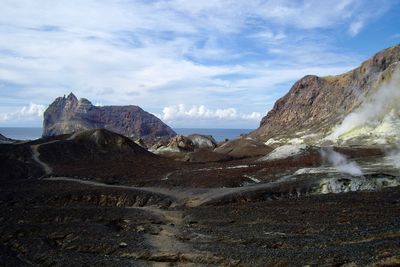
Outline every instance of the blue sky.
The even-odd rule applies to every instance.
[[[0,11],[0,126],[41,126],[43,109],[58,96],[74,92],[77,97],[87,98],[97,105],[138,105],[161,118],[173,127],[226,128],[256,128],[260,120],[273,105],[276,100],[285,94],[296,80],[308,74],[325,75],[339,74],[358,66],[361,62],[380,50],[400,43],[400,0],[344,0],[306,1],[216,0],[212,1],[180,0],[161,1],[153,0],[68,1],[38,0],[2,0]]]

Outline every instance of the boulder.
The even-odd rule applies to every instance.
[[[217,147],[217,143],[215,139],[210,135],[192,134],[190,135],[188,135],[187,138],[191,140],[196,149],[206,148],[211,149],[213,149]]]

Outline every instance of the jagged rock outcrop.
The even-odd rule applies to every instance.
[[[264,141],[275,139],[303,137],[308,135],[311,139],[315,134],[320,139],[331,133],[333,128],[342,122],[346,116],[356,110],[379,89],[381,85],[391,78],[396,69],[400,69],[398,62],[400,61],[400,44],[393,47],[383,50],[361,64],[361,66],[344,74],[336,76],[320,77],[312,75],[308,75],[296,82],[287,94],[276,102],[273,108],[262,120],[258,129],[250,134],[250,136]]]
[[[195,146],[191,140],[185,136],[181,135],[177,135],[177,136],[171,138],[167,144],[163,145],[162,141],[158,143],[151,149],[149,150],[157,154],[173,153],[177,153],[194,151],[195,147]]]
[[[195,147],[199,149],[205,148],[206,149],[213,149],[217,147],[217,143],[215,139],[210,135],[192,134],[186,137],[191,140]]]
[[[83,98],[78,100],[75,95],[71,93],[68,97],[58,97],[47,109],[44,114],[44,127],[43,136],[45,137],[63,134],[68,134],[85,130],[104,128],[134,139],[141,138],[145,140],[152,140],[156,138],[167,139],[177,134],[172,129],[156,117],[137,106],[95,106],[89,101]]]
[[[149,150],[154,153],[177,160],[183,161],[198,162],[202,162],[223,161],[231,158],[230,157],[213,152],[213,149],[217,147],[217,143],[213,137],[209,135],[193,134],[187,136],[183,135],[179,135],[172,137],[169,141],[161,140],[155,143]]]
[[[193,134],[188,136],[182,135],[177,135],[173,137],[167,142],[162,140],[154,144],[150,149],[153,153],[160,154],[172,152],[175,153],[181,153],[192,152],[198,149],[209,149],[211,150],[217,147],[217,143],[213,137],[208,135]]]

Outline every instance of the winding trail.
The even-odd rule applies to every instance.
[[[141,207],[139,208],[135,207],[135,209],[140,209],[150,213],[156,216],[163,222],[157,235],[151,234],[146,235],[148,241],[153,248],[153,250],[148,260],[152,261],[154,266],[166,266],[161,263],[163,262],[170,261],[180,262],[182,257],[182,254],[190,252],[192,250],[189,245],[182,242],[182,227],[184,223],[183,215],[182,211],[172,211],[160,209],[152,207]]]
[[[182,210],[175,210],[161,209],[151,206],[147,206],[145,207],[132,207],[132,209],[139,209],[150,213],[159,218],[160,222],[157,234],[151,233],[146,233],[145,236],[152,248],[150,252],[138,255],[137,259],[141,259],[150,262],[154,267],[169,266],[236,266],[238,261],[219,256],[209,252],[196,249],[191,245],[192,240],[196,240],[199,238],[204,238],[202,234],[197,233],[190,225],[186,219]]]
[[[118,185],[106,184],[99,182],[66,177],[48,177],[41,180],[54,181],[60,181],[73,182],[98,187],[112,188],[119,189],[125,189],[147,191],[145,192],[160,194],[170,197],[176,200],[176,205],[181,205],[189,207],[195,207],[200,206],[209,202],[232,194],[250,192],[265,189],[269,189],[276,185],[276,183],[260,184],[245,187],[223,188],[180,188],[174,189],[154,187],[139,187],[123,185]]]
[[[56,140],[48,142],[41,144],[35,145],[31,145],[32,155],[32,159],[36,162],[42,167],[45,172],[46,175],[50,175],[53,171],[53,169],[46,163],[41,160],[40,159],[40,155],[39,148],[43,145],[49,144],[52,143],[56,142],[59,140]]]
[[[195,264],[218,266],[228,266],[235,262],[234,260],[221,257],[211,253],[198,250],[193,248],[191,244],[191,239],[196,240],[204,237],[191,228],[190,224],[183,211],[180,207],[189,204],[190,201],[194,202],[197,196],[207,196],[206,192],[220,192],[220,189],[205,189],[199,190],[195,189],[175,190],[147,187],[147,188],[122,185],[111,185],[98,182],[65,177],[47,177],[40,180],[53,181],[62,181],[78,183],[86,185],[98,187],[120,189],[139,190],[157,194],[162,194],[176,200],[178,205],[174,208],[173,204],[170,208],[161,208],[156,206],[132,207],[125,207],[129,209],[139,209],[150,213],[159,218],[162,223],[158,225],[158,233],[145,233],[145,236],[152,248],[148,253],[131,254],[123,255],[127,257],[132,257],[150,262],[154,266],[190,266]],[[171,265],[172,263],[178,265]]]

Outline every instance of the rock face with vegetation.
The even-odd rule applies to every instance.
[[[365,103],[374,98],[374,95],[379,92],[400,68],[400,44],[393,47],[383,50],[361,64],[358,68],[343,74],[335,76],[320,77],[312,75],[308,75],[296,82],[287,94],[276,102],[273,108],[262,120],[259,128],[249,136],[266,141],[272,138],[277,139],[287,138],[291,139],[299,137],[318,135],[318,139],[323,138],[332,133],[337,126],[341,124],[348,115],[359,110]]]
[[[75,95],[71,93],[68,97],[58,97],[47,109],[44,114],[44,129],[43,136],[45,137],[63,134],[68,134],[85,130],[104,128],[134,139],[141,138],[145,140],[149,140],[158,138],[165,139],[177,135],[172,129],[156,117],[137,106],[103,106],[101,107],[95,106],[88,100],[83,98],[78,100]]]

